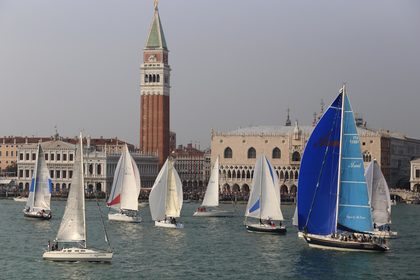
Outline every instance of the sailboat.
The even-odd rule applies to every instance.
[[[183,203],[183,195],[182,184],[178,174],[174,167],[174,163],[172,158],[168,158],[159,173],[155,181],[149,196],[149,204],[152,218],[155,222],[155,226],[169,228],[184,228],[183,224],[176,221],[176,218],[180,217],[180,214]]]
[[[371,161],[366,170],[365,175],[368,188],[369,199],[371,207],[374,226],[373,234],[377,236],[382,236],[386,238],[392,238],[397,236],[397,232],[390,231],[391,217],[391,200],[388,185],[383,175],[380,167],[375,159]]]
[[[317,124],[307,142],[301,163],[300,170],[298,196],[298,222],[299,228],[309,246],[327,249],[343,250],[376,251],[385,251],[389,249],[383,238],[376,238],[368,233],[373,230],[373,226],[367,188],[359,139],[353,113],[344,85],[338,96],[325,112]]]
[[[73,167],[73,175],[70,189],[64,214],[53,246],[48,246],[48,250],[44,252],[42,259],[54,261],[77,261],[100,262],[111,262],[113,254],[111,250],[106,232],[104,226],[105,236],[105,240],[108,244],[108,250],[88,249],[87,244],[85,208],[85,201],[83,163],[83,154],[82,135],[80,135],[80,144],[76,152],[75,161]],[[63,245],[59,249],[59,244]]]
[[[284,220],[280,206],[280,188],[277,175],[268,159],[262,154],[258,159],[255,167],[251,192],[246,209],[245,218],[245,225],[247,230],[251,232],[256,232],[278,234],[282,234],[286,233],[286,228],[280,223]],[[278,225],[273,221],[279,221]]]
[[[140,192],[141,185],[140,180],[140,176],[138,168],[128,149],[126,144],[124,150],[118,162],[115,172],[110,196],[107,203],[110,208],[119,211],[116,213],[108,213],[108,220],[119,221],[137,223],[141,222],[141,218],[138,214],[138,208],[139,206],[138,199]]]
[[[209,182],[205,194],[203,201],[200,207],[194,212],[193,216],[210,217],[222,217],[233,216],[234,212],[230,211],[222,210],[215,208],[219,206],[219,157],[217,157],[211,172]]]
[[[52,187],[52,182],[49,176],[49,171],[44,157],[44,153],[42,149],[41,145],[38,144],[35,167],[27,201],[25,209],[23,211],[25,217],[35,218],[47,220],[51,219],[52,217],[50,206]]]

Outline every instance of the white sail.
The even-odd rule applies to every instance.
[[[294,226],[298,226],[298,211],[297,204],[296,206],[292,220],[292,225]]]
[[[390,198],[389,189],[386,181],[376,160],[373,160],[369,165],[366,170],[365,175],[367,183],[368,189],[369,199],[372,211],[373,222],[378,226],[391,223],[391,202]]]
[[[167,184],[168,178],[168,159],[161,169],[155,181],[149,196],[149,203],[151,215],[153,220],[157,221],[165,219],[166,203]]]
[[[251,193],[248,202],[245,216],[249,217],[262,219],[283,220],[283,217],[280,206],[280,193],[278,177],[270,163],[263,154],[258,159],[255,168]]]
[[[203,207],[215,207],[219,206],[219,157],[217,157],[211,172],[210,178],[202,204]]]
[[[173,166],[173,161],[168,158],[164,165],[160,171],[156,179],[149,196],[149,202],[152,219],[156,221],[162,220],[168,217],[179,217],[183,202],[182,184],[178,174]]]
[[[49,171],[46,163],[44,153],[42,149],[41,145],[38,145],[36,160],[31,186],[26,206],[30,208],[30,210],[50,210],[51,192],[52,185],[51,180],[49,175]]]
[[[86,235],[85,212],[84,178],[83,169],[83,152],[82,137],[80,134],[80,144],[76,151],[75,161],[73,167],[73,174],[70,189],[64,214],[57,234],[56,241],[63,242],[83,242],[86,248]]]
[[[140,177],[138,169],[136,164],[134,160],[131,156],[128,149],[126,144],[124,150],[118,162],[117,167],[115,171],[114,178],[112,186],[111,194],[108,200],[108,205],[115,209],[138,210],[138,198],[140,191]]]
[[[167,195],[166,202],[166,217],[180,217],[180,214],[183,203],[183,196],[182,183],[177,172],[174,167],[173,161],[170,160],[168,166],[168,183],[166,197]]]

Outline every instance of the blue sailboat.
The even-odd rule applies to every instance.
[[[298,227],[304,238],[311,247],[316,247],[345,250],[354,250],[385,251],[389,249],[384,243],[383,239],[373,237],[367,233],[372,231],[372,220],[366,181],[364,175],[364,168],[359,139],[352,109],[344,85],[339,94],[323,115],[313,131],[306,145],[301,163],[299,180],[298,201]]]

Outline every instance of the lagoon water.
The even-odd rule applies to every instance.
[[[111,264],[84,263],[56,263],[42,260],[42,254],[48,241],[55,238],[65,206],[65,201],[52,201],[54,218],[49,221],[32,220],[23,217],[22,210],[25,204],[7,200],[0,200],[0,279],[243,279],[420,279],[420,205],[398,205],[393,208],[393,229],[399,232],[399,238],[390,241],[391,251],[384,253],[339,252],[309,248],[303,240],[297,238],[296,230],[290,224],[294,209],[293,205],[282,205],[288,231],[285,236],[277,236],[253,233],[248,233],[243,227],[243,216],[245,205],[238,205],[238,216],[230,218],[203,218],[191,217],[198,204],[192,203],[184,203],[181,220],[185,225],[185,229],[177,230],[155,228],[150,216],[149,207],[141,208],[144,222],[140,224],[129,224],[106,221],[111,243],[115,253]],[[105,248],[103,233],[96,201],[87,201],[88,245]],[[103,205],[102,209],[105,215],[108,211]],[[233,208],[230,204],[222,208]]]

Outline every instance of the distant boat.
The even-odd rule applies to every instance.
[[[17,202],[26,202],[28,201],[28,197],[27,197],[17,196],[19,197],[14,197],[13,200]]]
[[[391,206],[392,204],[389,191],[388,185],[382,173],[381,169],[376,160],[371,161],[366,170],[365,175],[368,188],[369,199],[372,211],[372,215],[374,226],[373,234],[377,236],[381,236],[387,238],[392,238],[397,236],[397,232],[390,231],[391,217]]]
[[[200,207],[194,212],[193,216],[210,217],[225,217],[234,215],[234,211],[228,211],[215,208],[219,206],[219,157],[217,157],[214,165],[212,169],[208,185],[205,194],[204,198]]]
[[[127,222],[138,223],[142,220],[139,214],[138,209],[139,206],[138,199],[141,187],[140,176],[138,168],[128,149],[127,145],[125,145],[124,150],[118,162],[115,172],[110,196],[108,200],[107,205],[111,208],[118,211],[118,213],[108,213],[108,220]]]
[[[76,262],[80,261],[95,262],[111,262],[113,254],[110,248],[108,239],[104,226],[105,239],[109,247],[107,251],[87,248],[86,235],[85,201],[83,163],[83,153],[82,136],[81,134],[79,140],[80,144],[76,151],[75,161],[73,167],[73,175],[70,189],[63,217],[55,240],[56,244],[48,247],[48,251],[44,252],[43,259],[54,261],[65,261]],[[64,247],[64,245],[75,244],[71,247]],[[62,248],[58,248],[59,244],[63,244]],[[103,225],[102,215],[101,220]]]
[[[182,183],[177,172],[174,167],[173,159],[168,158],[159,173],[155,181],[149,196],[149,204],[152,218],[155,222],[155,226],[169,228],[184,228],[183,224],[176,221],[180,216],[181,209],[183,204],[183,196]]]
[[[52,187],[52,183],[51,179],[49,175],[49,171],[46,163],[44,153],[42,149],[41,145],[38,144],[35,167],[32,179],[25,209],[23,211],[25,217],[36,218],[41,219],[48,220],[52,218],[52,213],[50,207]]]
[[[269,233],[276,234],[282,234],[286,233],[286,228],[281,223],[283,220],[283,215],[280,206],[280,188],[277,175],[268,159],[264,155],[260,155],[255,166],[252,187],[245,213],[245,225],[247,230],[251,232]],[[278,224],[274,223],[278,220]]]
[[[359,139],[352,109],[346,93],[344,85],[338,96],[325,112],[314,129],[306,145],[301,162],[299,178],[298,204],[298,215],[299,231],[303,232],[304,238],[311,247],[340,250],[359,251],[385,251],[389,249],[385,244],[385,239],[375,237],[369,234],[373,229],[372,217],[368,199],[368,194]]]

